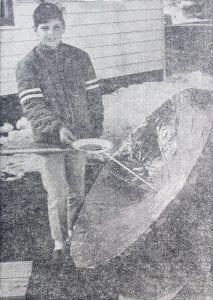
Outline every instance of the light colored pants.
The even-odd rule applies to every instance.
[[[72,229],[75,222],[82,207],[85,197],[85,173],[86,159],[84,155],[78,152],[73,152],[66,155],[62,153],[58,154],[52,154],[44,155],[42,159],[41,177],[43,182],[44,188],[46,189],[48,196],[48,213],[52,239],[64,242],[67,235],[67,231]]]

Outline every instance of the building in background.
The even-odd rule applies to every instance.
[[[87,51],[92,59],[97,75],[100,79],[113,78],[135,74],[147,74],[143,80],[149,80],[150,76],[153,72],[159,77],[163,77],[165,66],[164,51],[165,53],[163,10],[163,4],[162,0],[104,1],[76,1],[62,0],[56,1],[64,10],[66,25],[66,31],[64,35],[64,42],[71,44]],[[6,11],[5,6],[6,4],[11,12],[6,16],[13,15],[13,22],[0,25],[1,42],[0,47],[1,64],[0,75],[0,92],[1,96],[9,95],[17,93],[15,78],[15,68],[18,61],[35,46],[37,42],[32,27],[32,14],[35,8],[41,1],[34,0],[6,0],[0,0],[4,8],[4,15]]]

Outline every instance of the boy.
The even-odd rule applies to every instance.
[[[61,10],[54,4],[45,2],[40,4],[33,13],[34,29],[40,40],[40,44],[18,63],[16,74],[20,101],[25,115],[31,123],[35,141],[42,143],[58,145],[67,144],[76,139],[82,138],[101,137],[103,130],[103,107],[98,82],[88,54],[79,49],[61,42],[62,35],[65,29],[65,24]],[[71,238],[73,227],[84,200],[84,180],[86,159],[79,153],[74,152],[70,154],[59,154],[45,155],[41,175],[44,186],[48,194],[48,211],[51,234],[55,244],[53,254],[53,262],[62,262],[64,258],[64,248],[66,237]]]

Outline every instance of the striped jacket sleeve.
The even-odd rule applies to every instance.
[[[103,130],[104,110],[102,102],[102,98],[98,80],[95,73],[92,63],[88,55],[87,56],[87,60],[85,64],[86,74],[86,79],[85,84],[86,88],[86,92],[88,107],[91,121],[93,125],[94,131],[93,137],[99,137],[103,134]]]
[[[34,66],[31,62],[24,61],[20,61],[17,66],[16,72],[16,76],[20,101],[22,108],[24,114],[30,122],[33,130],[41,134],[52,134],[60,129],[63,125],[60,121],[56,119],[52,113],[48,108],[45,103],[44,97],[38,80]]]

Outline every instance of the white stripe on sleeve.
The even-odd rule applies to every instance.
[[[98,82],[98,80],[96,77],[95,79],[89,80],[84,83],[87,85],[93,84]]]
[[[41,92],[41,89],[39,88],[31,88],[33,89],[29,89],[22,91],[19,95],[19,96],[21,99],[24,95],[37,92]]]
[[[43,94],[39,93],[40,94],[33,94],[27,95],[22,98],[20,102],[21,102],[22,105],[26,100],[36,98],[43,98]]]
[[[88,87],[86,87],[86,91],[93,89],[99,88],[99,84],[95,84],[97,85],[92,85]]]

